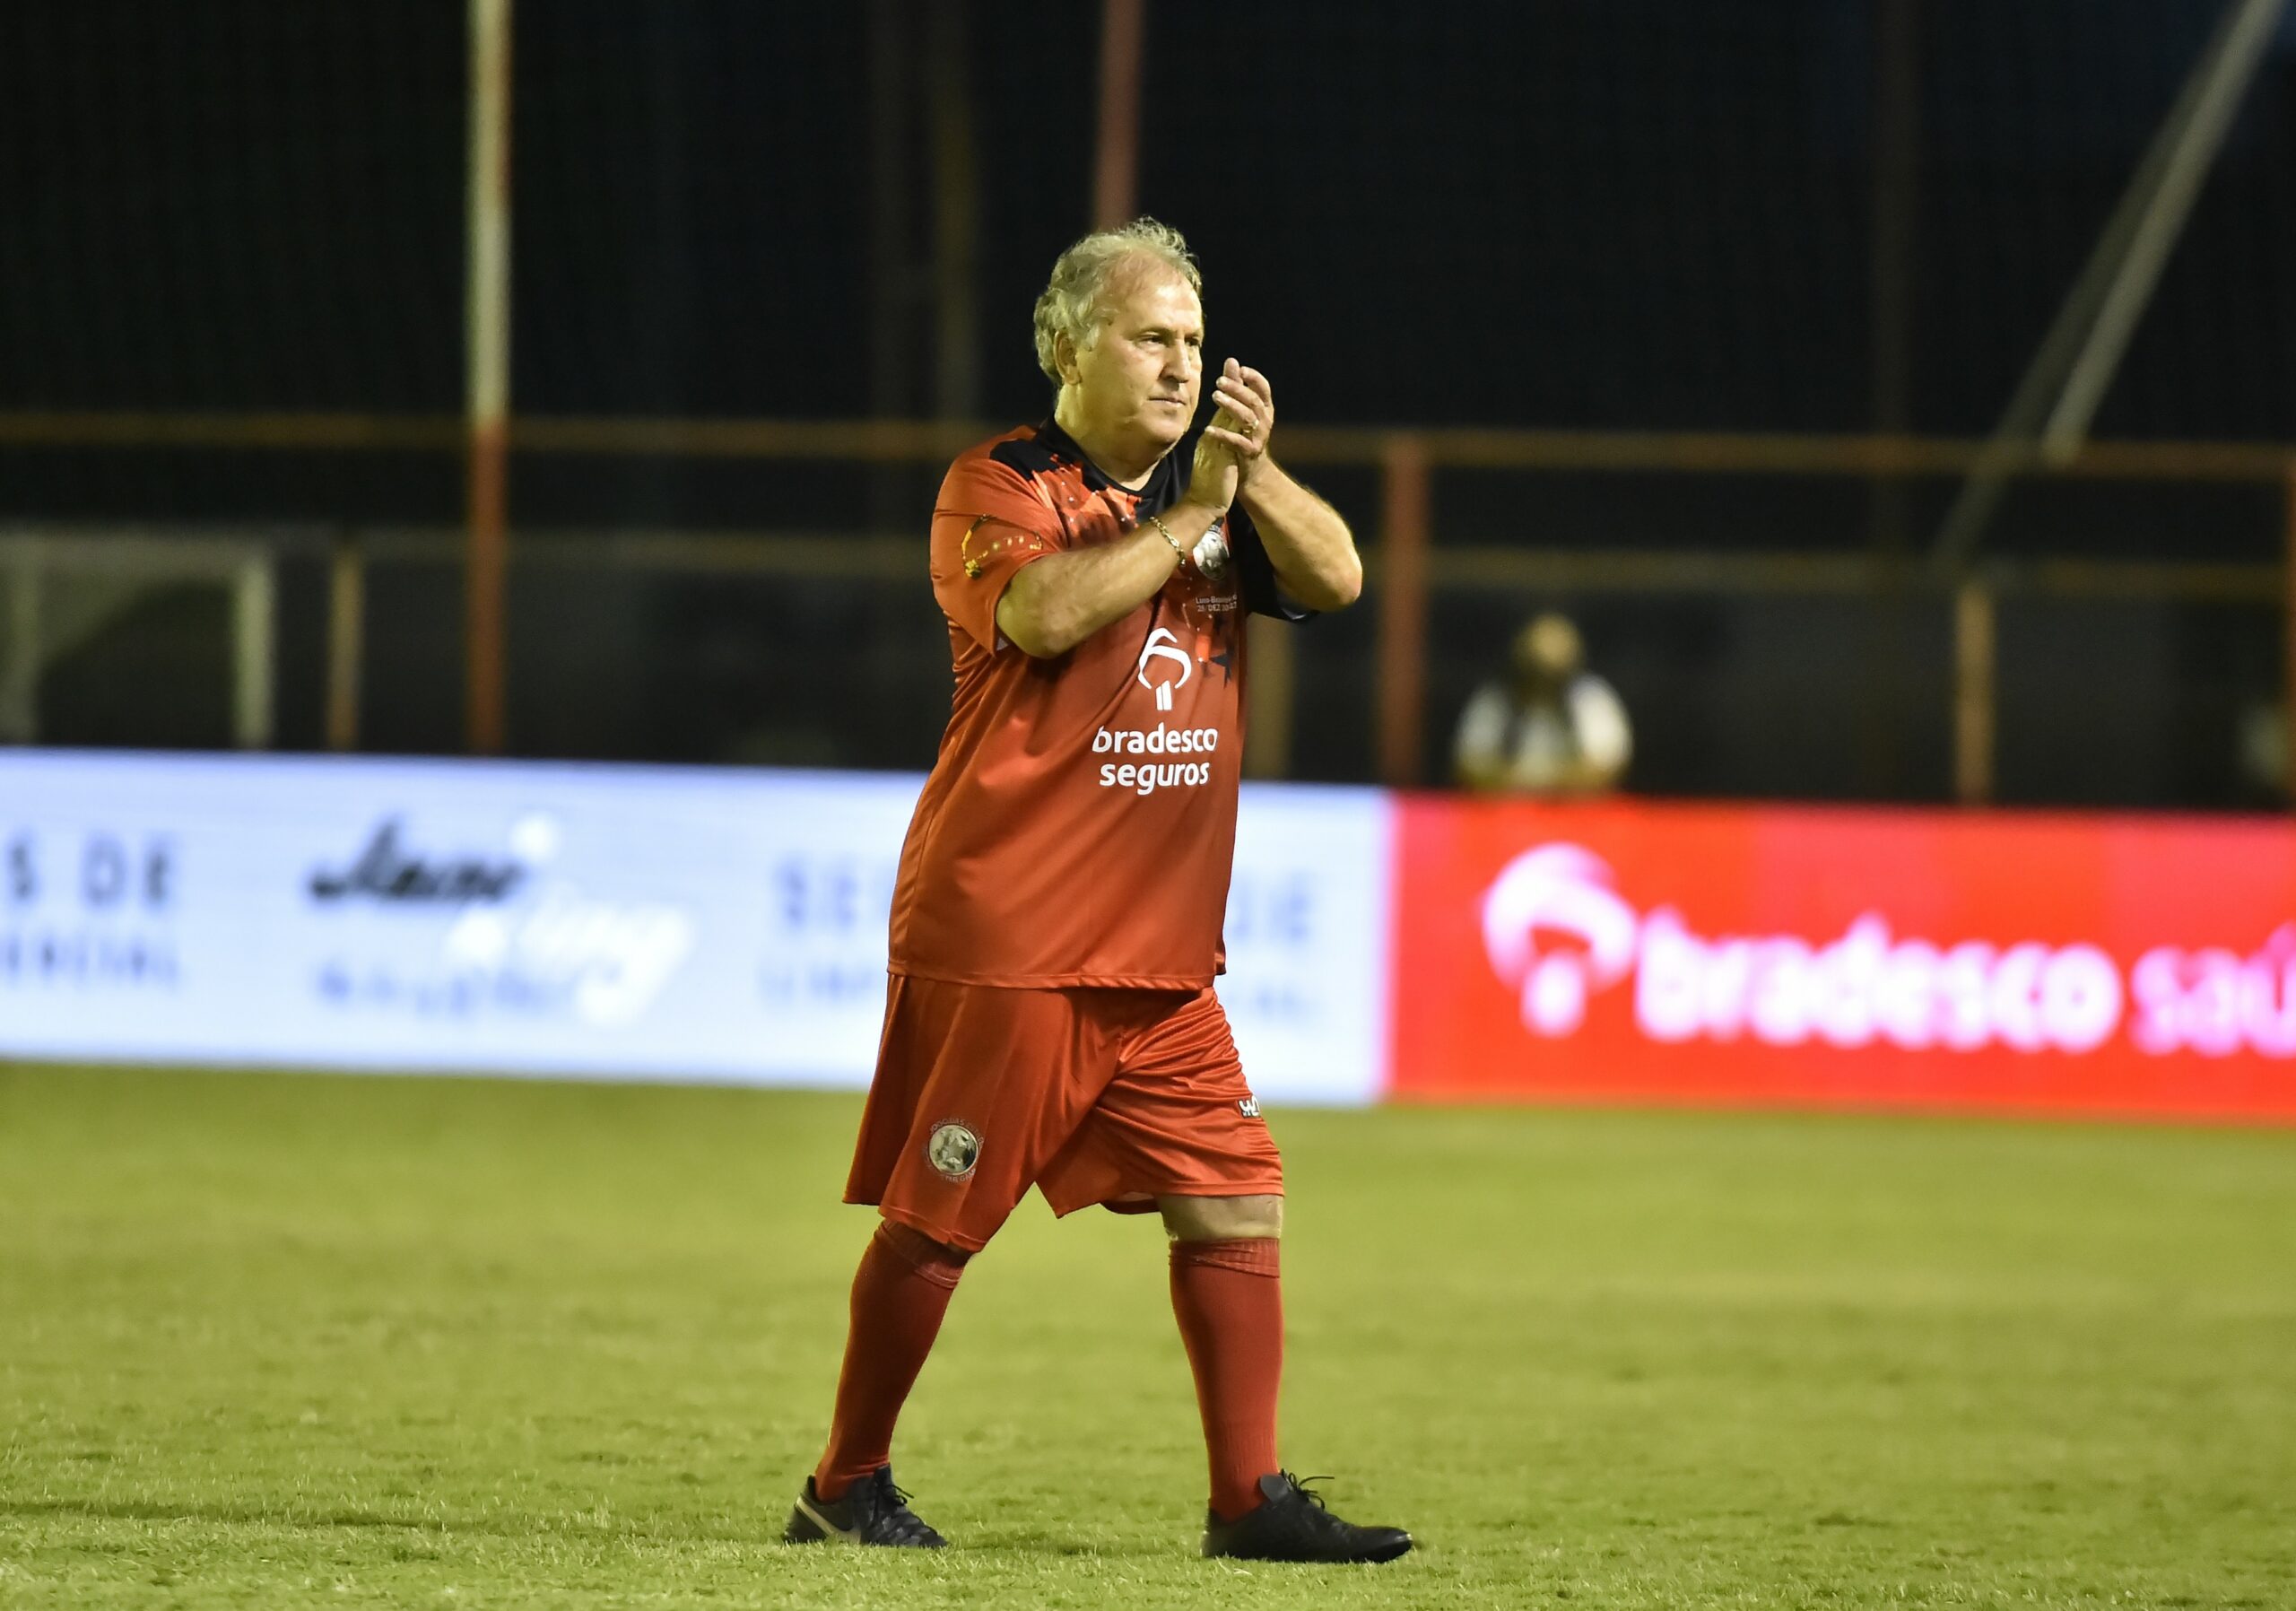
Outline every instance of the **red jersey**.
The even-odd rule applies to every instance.
[[[1240,506],[1223,520],[1229,558],[1206,575],[1194,562],[1178,568],[1156,596],[1060,657],[1036,660],[1001,638],[996,608],[1014,574],[1039,558],[1120,539],[1184,494],[1196,439],[1182,440],[1135,492],[1109,481],[1057,424],[1017,430],[965,452],[952,464],[937,499],[930,540],[930,577],[948,623],[955,682],[951,718],[904,844],[891,916],[890,971],[898,974],[987,986],[1204,988],[1219,971],[1240,776],[1245,612],[1302,616],[1278,596],[1272,564]]]

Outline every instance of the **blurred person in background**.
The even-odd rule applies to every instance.
[[[1461,787],[1478,791],[1586,795],[1615,788],[1631,759],[1631,731],[1623,704],[1607,682],[1585,669],[1583,642],[1575,623],[1561,614],[1546,611],[1523,627],[1513,640],[1510,675],[1479,686],[1463,710],[1455,738],[1455,776]]]
[[[1227,360],[1209,424],[1194,428],[1205,371],[1200,274],[1178,232],[1145,219],[1081,239],[1059,258],[1036,310],[1037,356],[1057,392],[1053,415],[960,455],[941,488],[931,527],[928,569],[946,620],[955,684],[950,720],[904,845],[891,913],[887,1014],[845,1200],[881,1208],[851,1293],[849,1328],[828,1445],[789,1517],[787,1541],[941,1547],[891,1478],[891,1438],[963,1270],[1033,1185],[1059,1215],[1093,1206],[1161,1215],[1169,1236],[1171,1301],[1196,1380],[1211,1476],[1205,1554],[1325,1563],[1387,1561],[1412,1547],[1404,1531],[1346,1524],[1277,1465],[1275,1432],[1283,1337],[1278,1254],[1283,1216],[1283,1165],[1246,1079],[1213,984],[1235,842],[1248,611],[1293,620],[1355,601],[1362,568],[1345,521],[1268,455],[1275,413],[1266,377]]]
[[[2287,706],[2267,698],[2248,701],[2239,713],[2237,739],[2238,801],[2251,809],[2272,809],[2284,806],[2289,797],[2290,780]]]

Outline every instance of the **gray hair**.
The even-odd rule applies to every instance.
[[[1201,299],[1203,277],[1179,231],[1144,215],[1118,228],[1090,233],[1074,242],[1056,260],[1048,286],[1034,305],[1034,340],[1040,369],[1057,386],[1063,383],[1055,359],[1055,338],[1064,334],[1080,349],[1090,344],[1098,333],[1100,305],[1118,267],[1135,258],[1147,258],[1169,270]]]

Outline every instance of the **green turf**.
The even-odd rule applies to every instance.
[[[1248,1570],[1193,1558],[1204,1475],[1153,1224],[1094,1214],[1058,1225],[1033,1201],[969,1276],[903,1431],[899,1474],[957,1548],[930,1558],[772,1544],[823,1427],[849,1270],[870,1219],[834,1203],[857,1103],[795,1093],[13,1069],[0,1089],[0,1605],[642,1605],[1121,1607],[2296,1606],[2296,1134],[1768,1116],[1469,1110],[1275,1115],[1292,1171],[1286,1449],[1351,1517],[1413,1526],[1422,1552],[1378,1571]]]

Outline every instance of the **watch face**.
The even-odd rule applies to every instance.
[[[1192,557],[1198,570],[1208,579],[1217,580],[1224,574],[1230,564],[1230,550],[1222,526],[1214,525],[1196,545]]]

